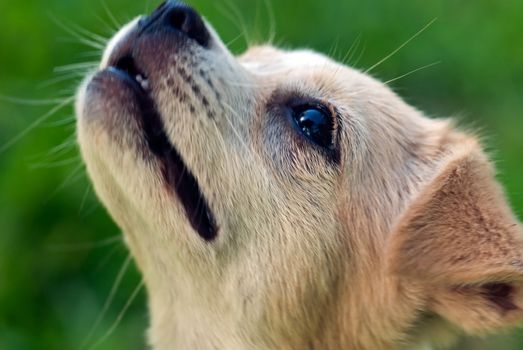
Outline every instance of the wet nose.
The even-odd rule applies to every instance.
[[[195,41],[203,47],[208,47],[210,39],[210,35],[201,16],[191,7],[179,1],[169,0],[160,5],[150,16],[144,19],[141,23],[144,29],[153,30],[174,30]]]

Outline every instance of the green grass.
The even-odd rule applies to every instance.
[[[361,69],[370,67],[401,45],[432,20],[438,18],[428,29],[372,72],[381,80],[389,80],[435,62],[440,63],[393,82],[391,86],[408,101],[433,116],[457,116],[463,124],[482,129],[497,162],[499,176],[518,215],[523,218],[523,59],[523,2],[519,0],[465,2],[448,0],[406,1],[379,0],[361,1],[273,0],[272,5],[276,31],[275,43],[288,48],[309,47],[341,59],[356,41],[350,63]],[[78,349],[97,318],[128,253],[119,239],[110,245],[96,243],[119,235],[119,231],[98,203],[79,162],[77,149],[71,146],[55,154],[48,153],[66,140],[73,145],[74,135],[73,109],[69,104],[0,155],[0,349]],[[97,59],[98,53],[80,43],[58,24],[76,25],[106,37],[111,35],[111,20],[102,2],[85,0],[29,0],[25,1],[1,1],[0,6],[0,94],[30,99],[50,99],[72,95],[80,76],[48,85],[59,76],[53,72],[55,67]],[[263,0],[235,1],[193,0],[193,4],[210,20],[234,52],[238,53],[246,49],[246,41],[263,43],[270,35],[270,16]],[[97,349],[143,349],[147,319],[145,295],[141,292],[117,328]],[[0,149],[53,107],[15,103],[0,99]],[[90,340],[97,342],[109,330],[141,278],[132,266],[127,272],[105,316]],[[154,1],[105,0],[120,24],[156,5]],[[516,333],[477,344],[468,345],[470,349],[523,349],[523,334]],[[63,120],[65,125],[54,125]]]

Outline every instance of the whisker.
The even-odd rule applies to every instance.
[[[108,253],[97,265],[94,269],[93,272],[97,272],[108,263],[113,256],[118,252],[118,249],[120,249],[124,250],[125,248],[126,247],[122,244],[123,245],[114,245]],[[129,251],[125,250],[126,253],[129,253],[127,252]]]
[[[36,87],[39,89],[43,89],[62,82],[75,79],[80,79],[84,77],[86,75],[79,72],[70,72],[64,74],[60,76],[55,77],[41,83]]]
[[[63,142],[59,145],[46,152],[41,153],[30,157],[29,159],[35,161],[40,161],[43,159],[47,159],[48,164],[54,161],[61,161],[61,157],[65,156],[65,155],[73,153],[73,150],[76,154],[76,138],[70,137]]]
[[[365,42],[364,44],[363,42],[361,50],[359,54],[351,65],[356,67],[362,58],[365,52],[366,48]],[[349,58],[352,59],[352,58],[353,57]],[[359,46],[358,47],[359,49]]]
[[[246,47],[248,47],[252,41],[252,39],[248,31],[248,27],[245,22],[241,13],[238,9],[230,0],[226,0],[223,4],[230,10],[228,11],[224,10],[223,6],[217,6],[216,9],[227,19],[235,25],[242,35],[243,35]]]
[[[89,217],[89,216],[93,214],[100,205],[98,202],[94,202],[92,205],[85,209],[83,214],[81,215],[81,219],[85,219]]]
[[[436,18],[432,20],[426,25],[417,32],[401,45],[375,64],[366,70],[365,73],[368,73],[386,61],[393,56],[403,48],[427,29],[438,19]]]
[[[233,132],[237,138],[240,143],[246,151],[246,155],[254,161],[258,160],[259,161],[263,161],[262,157],[258,154],[254,152],[252,152],[245,142],[244,142],[236,128],[229,118],[226,112],[222,115],[226,118],[225,119],[230,126]],[[231,106],[226,103],[223,103],[225,107],[226,107],[231,110],[232,113],[236,116],[238,120],[242,120],[240,119],[238,114]],[[267,174],[266,174],[265,178],[267,178],[271,175]]]
[[[44,99],[29,99],[11,96],[5,95],[0,95],[0,101],[26,106],[40,106],[55,105],[61,103],[65,101],[69,98],[71,98],[71,96],[66,97],[62,98]]]
[[[92,50],[88,51],[85,51],[79,54],[79,57],[88,58],[96,58],[97,60],[100,58],[101,52],[100,50]]]
[[[175,188],[178,189],[182,182],[184,177],[186,174],[188,170],[187,167],[183,167],[181,174],[178,180],[175,185]]]
[[[122,236],[119,235],[114,237],[109,238],[95,242],[70,243],[64,244],[56,244],[50,245],[46,247],[48,251],[60,253],[65,253],[82,251],[103,248],[114,244],[123,242]]]
[[[437,61],[415,69],[409,72],[392,79],[391,79],[387,81],[383,83],[385,84],[389,84],[393,82],[401,79],[411,75],[422,70],[435,66],[441,63],[441,61]]]
[[[149,13],[151,8],[151,0],[146,0],[145,2],[145,6],[144,11],[145,13]]]
[[[80,205],[78,212],[79,216],[81,214],[84,208],[87,201],[87,199],[92,188],[90,184],[86,187],[86,190],[85,190],[81,200]]]
[[[57,121],[53,122],[47,122],[42,124],[42,127],[49,128],[53,128],[61,126],[69,125],[76,121],[76,117],[74,116],[70,116],[72,117],[67,117]]]
[[[41,169],[47,169],[58,168],[77,163],[80,159],[81,159],[79,155],[67,159],[54,162],[45,162],[37,163],[30,165],[30,169],[32,170]]]
[[[234,125],[228,116],[225,112],[224,115],[225,119],[231,128],[236,137],[242,146],[246,151],[246,153],[249,157],[254,158],[261,159],[256,153],[252,152],[248,146],[242,138],[236,127]],[[231,106],[226,103],[223,103],[225,107],[226,107],[235,115],[236,115],[238,120],[242,120],[241,119],[237,113]]]
[[[54,72],[59,73],[63,72],[76,71],[83,69],[89,70],[97,67],[99,62],[95,62],[91,61],[92,62],[83,62],[71,64],[60,66],[54,68]]]
[[[263,0],[264,3],[267,11],[269,24],[268,43],[271,44],[273,43],[276,37],[277,29],[277,23],[276,21],[274,9],[270,0]]]
[[[253,43],[257,44],[261,42],[261,37],[259,25],[260,19],[261,10],[260,9],[260,0],[256,0],[255,5],[255,13],[254,20],[252,26],[254,33],[253,32],[254,41],[250,42]]]
[[[84,35],[86,38],[104,45],[108,42],[110,38],[102,36],[102,35],[92,32],[75,24],[71,24],[71,25],[80,35]]]
[[[56,18],[54,15],[50,14],[50,17],[56,24],[80,43],[85,45],[99,50],[103,50],[107,41],[107,39],[79,28],[80,34],[72,28],[67,26],[66,24]],[[82,31],[89,33],[86,37],[85,33],[82,37]],[[71,27],[75,25],[70,24]]]
[[[227,147],[224,136],[223,135],[221,131],[218,127],[216,123],[212,123],[213,127],[214,126],[219,143],[219,147],[221,148],[223,155],[226,159],[228,162],[235,154],[236,153],[228,152]],[[232,177],[226,177],[226,188],[231,188],[232,184]]]
[[[341,62],[345,64],[350,64],[351,60],[352,60],[353,56],[359,47],[361,43],[361,34],[358,34],[356,38],[353,42],[349,48],[347,52],[342,59]]]
[[[243,125],[241,126],[245,126],[245,122],[241,119],[238,113],[239,112],[236,112],[232,106],[227,103],[222,101],[223,105],[228,108],[231,112],[232,113],[236,116],[238,121]]]
[[[51,116],[72,103],[75,97],[71,97],[61,101],[57,106],[56,106],[39,118],[30,124],[29,126],[12,138],[6,143],[0,147],[0,154],[4,153],[4,152],[10,148],[19,141],[36,128]]]
[[[132,293],[130,297],[122,310],[108,331],[104,334],[102,338],[89,349],[92,350],[96,348],[108,339],[114,332],[118,327],[126,313],[138,295],[141,290],[144,286],[144,281],[142,280],[135,289]]]
[[[79,43],[84,45],[85,46],[95,49],[99,52],[103,51],[105,45],[89,39],[78,37],[57,37],[57,42],[66,43],[72,43],[76,44]]]
[[[104,9],[110,20],[114,26],[116,31],[120,28],[122,27],[122,23],[121,23],[117,20],[115,16],[110,9],[107,4],[106,1],[101,1],[101,4]]]
[[[242,38],[243,34],[244,33],[241,33],[234,38],[230,40],[226,43],[225,44],[226,47],[229,47],[230,46],[237,41]]]
[[[63,89],[57,92],[61,95],[66,96],[72,96],[76,97],[77,88],[76,86],[72,86]]]
[[[70,175],[66,177],[64,181],[52,192],[48,198],[48,201],[52,199],[55,196],[62,190],[71,184],[77,181],[86,174],[80,172],[81,171],[83,167],[83,163],[81,162],[72,170]]]
[[[227,80],[225,80],[226,83],[231,86],[237,87],[241,87],[256,88],[261,86],[269,88],[272,87],[276,87],[277,83],[270,82],[258,83],[239,82]]]
[[[72,147],[76,145],[76,135],[72,135],[62,142],[60,145],[54,147],[50,150],[46,152],[45,156],[49,157],[56,156],[60,156],[69,151]]]
[[[336,57],[338,51],[339,41],[340,40],[339,36],[337,36],[327,53],[327,56],[332,57]]]
[[[102,17],[102,16],[96,13],[94,15],[98,21],[102,24],[104,31],[110,34],[114,33],[119,29],[114,27],[113,26],[112,24],[107,22],[107,20]]]
[[[58,19],[57,17],[52,14],[50,14],[51,19],[59,26],[67,32],[72,35],[76,37],[84,38],[100,44],[104,44],[110,39],[90,31],[77,25],[77,24]]]
[[[113,303],[118,290],[129,267],[132,260],[131,256],[132,255],[128,254],[123,264],[118,272],[115,280],[112,286],[108,296],[105,302],[99,315],[90,329],[87,335],[81,344],[80,349],[84,349],[90,341],[93,335],[105,317],[110,307]]]

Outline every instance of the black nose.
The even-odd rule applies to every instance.
[[[142,22],[142,26],[150,30],[159,29],[163,29],[174,30],[197,42],[204,47],[208,47],[210,39],[210,35],[201,16],[192,8],[178,1],[169,0],[160,5],[151,15]]]

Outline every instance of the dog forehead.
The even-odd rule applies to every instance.
[[[331,102],[339,107],[343,106],[347,107],[356,100],[357,104],[367,102],[374,94],[381,98],[385,96],[388,101],[397,101],[397,99],[384,84],[357,69],[334,60],[320,53],[306,49],[294,50],[282,50],[269,45],[252,47],[237,59],[239,64],[252,75],[252,80],[267,91],[274,91],[281,87],[285,90],[299,92],[303,94]]]
[[[277,49],[271,46],[261,46],[251,48],[239,58],[240,64],[249,71],[258,75],[271,75],[291,71],[295,71],[307,69],[311,69],[317,67],[327,67],[335,64],[332,60],[322,54],[309,50],[296,50],[290,51]]]

